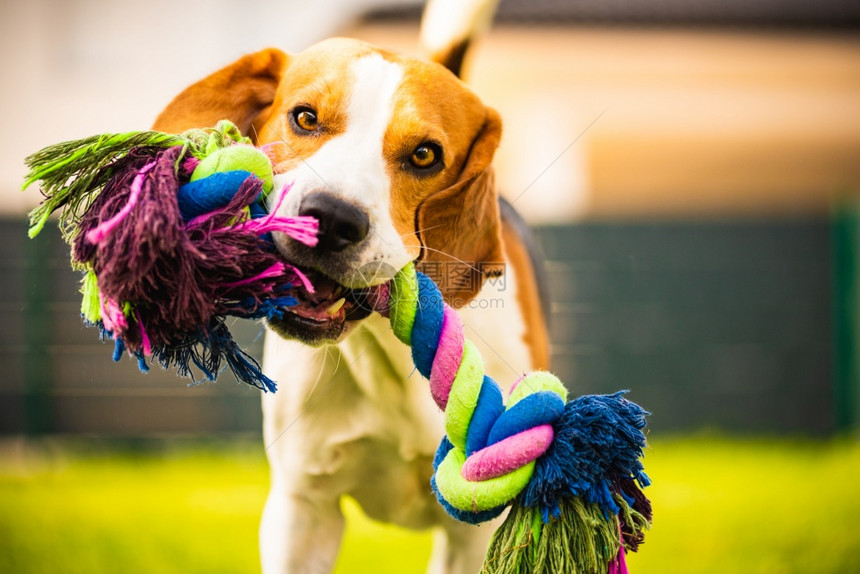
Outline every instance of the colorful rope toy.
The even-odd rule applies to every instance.
[[[430,383],[431,394],[445,416],[446,433],[435,456],[432,486],[440,503],[456,519],[475,524],[498,517],[509,504],[513,507],[502,527],[494,534],[482,573],[558,572],[619,574],[627,572],[625,552],[637,550],[651,521],[651,506],[639,488],[651,484],[639,459],[645,446],[644,428],[646,411],[623,397],[623,393],[583,396],[568,402],[566,389],[557,377],[547,372],[535,371],[516,380],[505,405],[500,386],[484,372],[482,359],[475,345],[465,338],[460,316],[445,303],[437,286],[410,264],[377,293],[375,308],[388,317],[398,340],[411,347],[414,366]]]
[[[314,292],[305,275],[278,256],[268,234],[278,230],[312,246],[315,241],[316,223],[305,218],[282,218],[267,214],[261,203],[272,186],[272,166],[264,152],[250,145],[232,124],[221,122],[215,129],[195,130],[179,136],[149,132],[102,136],[51,146],[27,159],[31,172],[24,187],[40,179],[47,199],[31,215],[31,236],[38,234],[51,212],[62,208],[61,226],[72,247],[72,266],[84,271],[82,315],[116,343],[115,360],[127,349],[144,367],[147,355],[189,377],[192,362],[213,380],[223,359],[240,380],[273,392],[276,385],[260,372],[259,365],[233,342],[223,318],[228,315],[249,318],[276,317],[295,302],[291,289],[299,283]],[[517,380],[505,404],[500,386],[485,374],[478,349],[464,337],[463,324],[432,281],[409,264],[389,283],[373,289],[366,298],[376,311],[389,318],[395,336],[410,347],[416,368],[429,381],[433,399],[444,412],[446,433],[437,451],[431,485],[440,503],[456,519],[475,524],[498,517],[509,505],[511,510],[491,542],[482,572],[497,574],[546,573],[626,574],[626,551],[636,551],[651,523],[651,506],[641,490],[650,483],[642,465],[646,411],[619,394],[582,396],[568,402],[566,387],[549,372],[532,372]]]
[[[26,159],[30,171],[23,187],[41,180],[45,201],[31,213],[30,237],[39,234],[52,212],[61,210],[60,226],[71,249],[72,267],[84,272],[82,314],[87,323],[98,326],[103,336],[115,340],[114,360],[119,360],[125,350],[137,359],[141,370],[148,371],[147,356],[167,368],[175,366],[179,374],[193,378],[192,365],[198,367],[209,381],[216,378],[224,361],[239,380],[272,392],[276,384],[262,374],[259,364],[235,344],[224,317],[260,318],[280,316],[286,307],[297,304],[290,287],[300,282],[312,293],[313,287],[305,276],[278,256],[269,233],[279,230],[308,245],[315,245],[317,224],[313,217],[283,218],[268,214],[262,203],[274,184],[271,160],[227,121],[213,128],[189,131],[180,136],[156,132],[135,132],[103,135],[49,146]]]

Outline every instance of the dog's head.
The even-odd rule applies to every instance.
[[[313,249],[280,234],[274,240],[285,258],[309,274],[317,292],[299,294],[300,303],[283,319],[269,322],[282,335],[313,342],[336,340],[348,326],[370,314],[361,296],[364,289],[388,281],[403,266],[414,260],[436,279],[449,302],[458,307],[477,295],[486,276],[499,273],[502,251],[498,206],[490,164],[501,134],[501,119],[448,70],[438,64],[399,56],[351,39],[328,40],[294,56],[272,49],[248,55],[186,89],[160,114],[155,129],[178,132],[230,119],[276,158],[276,188],[287,194],[278,208],[283,215],[312,215],[320,221],[320,242]]]

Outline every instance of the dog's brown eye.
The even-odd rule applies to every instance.
[[[422,169],[428,169],[438,164],[441,159],[441,148],[435,143],[428,142],[421,144],[412,151],[410,162],[415,168]]]
[[[295,125],[301,130],[308,132],[315,131],[319,126],[317,114],[312,109],[305,107],[295,108],[293,112],[293,120]]]

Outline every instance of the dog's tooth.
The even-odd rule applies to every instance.
[[[341,308],[345,304],[345,299],[343,296],[339,299],[328,308],[326,309],[326,313],[331,316],[335,315]]]

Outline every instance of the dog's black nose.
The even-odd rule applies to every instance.
[[[316,192],[308,195],[302,199],[299,208],[299,215],[315,217],[319,223],[318,242],[316,249],[326,252],[339,252],[352,245],[358,244],[367,236],[369,229],[369,218],[364,211],[328,193]]]

